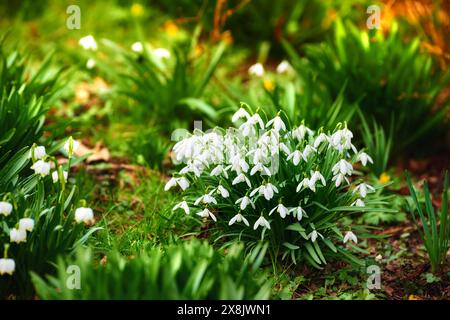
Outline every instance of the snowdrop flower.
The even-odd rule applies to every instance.
[[[264,174],[270,176],[271,176],[271,172],[270,172],[269,168],[268,168],[261,163],[257,163],[252,169],[250,173],[251,177],[252,176],[257,172],[261,172],[259,173]]]
[[[90,58],[89,58],[86,63],[86,68],[89,70],[93,69],[95,67],[96,63],[94,59]]]
[[[94,218],[94,214],[92,209],[90,208],[82,207],[75,209],[75,221],[78,223],[85,223],[86,225],[91,224],[92,224],[95,222]]]
[[[310,188],[314,193],[315,191],[315,186],[313,183],[311,186],[310,181],[308,178],[304,178],[298,185],[296,189],[296,192],[298,192],[304,189],[305,188]]]
[[[247,196],[245,196],[243,197],[238,199],[235,203],[236,204],[240,204],[240,208],[241,210],[245,210],[249,203],[251,205],[253,209],[255,209],[255,205],[251,199]]]
[[[316,152],[317,150],[309,145],[307,145],[304,150],[302,154],[302,158],[306,161],[307,161],[308,157],[312,152]]]
[[[282,130],[286,130],[286,127],[284,123],[281,118],[282,117],[277,116],[271,120],[267,123],[267,127],[268,127],[272,126],[275,131],[278,132],[282,129]]]
[[[319,236],[323,239],[324,239],[323,235],[318,232],[315,230],[313,230],[307,237],[309,240],[310,238],[312,242],[315,242],[318,236]]]
[[[245,160],[239,154],[232,157],[232,159],[230,161],[232,170],[233,170],[238,173],[243,172],[247,172],[249,168],[249,166]]]
[[[376,190],[373,187],[365,183],[360,183],[353,191],[353,193],[359,192],[360,196],[363,198],[365,198],[368,192]]]
[[[292,136],[298,140],[298,141],[302,141],[305,137],[306,134],[310,135],[313,133],[311,129],[308,128],[302,124],[297,128],[292,131]]]
[[[302,207],[298,206],[298,207],[291,208],[290,207],[289,212],[292,212],[294,217],[297,217],[298,221],[302,221],[300,220],[304,217],[303,216],[307,217],[307,215],[305,211]]]
[[[22,229],[18,229],[14,228],[10,230],[10,242],[20,243],[22,242],[26,242],[26,231]]]
[[[173,207],[172,211],[174,211],[178,209],[183,209],[186,214],[189,214],[190,213],[190,209],[186,201],[183,201],[179,203]]]
[[[281,142],[279,145],[280,149],[287,155],[290,155],[291,153],[290,149],[288,147],[285,143]]]
[[[289,213],[289,211],[284,205],[280,203],[269,212],[269,216],[276,210],[280,215],[280,217],[284,219]]]
[[[311,170],[311,178],[304,178],[298,185],[296,189],[296,193],[303,189],[308,187],[311,191],[316,192],[316,185],[319,180],[321,182],[323,186],[326,186],[326,182],[322,174],[318,171],[312,172]]]
[[[229,191],[226,189],[221,185],[219,185],[217,189],[217,190],[223,198],[228,198],[229,196]]]
[[[255,113],[257,114],[252,115],[247,121],[248,122],[252,125],[260,124],[259,125],[261,129],[262,129],[266,128],[265,127],[264,123],[259,114]]]
[[[38,160],[38,161],[34,163],[31,167],[31,169],[35,171],[35,174],[38,174],[42,176],[43,177],[49,174],[50,170],[50,163],[46,162],[42,160]]]
[[[353,137],[353,133],[349,130],[345,128],[346,129],[343,129],[339,130],[332,134],[329,141],[331,146],[332,146],[340,152],[342,152],[345,150],[353,149],[355,151],[356,149],[351,142],[351,140]]]
[[[204,218],[206,218],[211,217],[214,222],[218,221],[217,220],[215,216],[209,209],[205,208],[203,211],[196,213],[198,215]]]
[[[11,275],[14,273],[15,269],[15,262],[13,259],[1,258],[0,261],[0,275],[8,274]]]
[[[211,171],[210,175],[213,176],[217,176],[221,174],[223,174],[226,179],[228,179],[228,174],[226,170],[224,169],[222,165],[218,165]]]
[[[53,171],[52,173],[52,177],[53,183],[57,183],[59,180],[59,176],[58,171]],[[68,172],[67,171],[63,171],[63,173],[64,181],[67,182],[68,174]]]
[[[324,177],[323,176],[319,171],[316,171],[311,173],[310,183],[315,184],[316,184],[317,181],[320,181],[324,187],[325,185],[326,187],[326,182]]]
[[[232,185],[235,185],[242,182],[247,182],[245,183],[249,186],[247,187],[251,187],[251,183],[249,179],[242,173],[241,173],[232,181]]]
[[[239,119],[244,118],[247,120],[251,117],[250,116],[248,112],[243,108],[240,108],[237,112],[236,111],[232,117],[232,121],[233,123],[238,121]]]
[[[264,74],[265,73],[263,65],[261,63],[257,63],[249,67],[248,71],[249,75],[258,77],[262,77]]]
[[[254,225],[253,229],[255,230],[260,226],[264,227],[270,230],[270,225],[268,221],[262,216],[260,216],[259,220],[258,218]]]
[[[80,144],[77,140],[70,138],[65,142],[65,143],[63,146],[63,150],[69,155],[70,155],[75,152],[78,148]],[[72,145],[72,150],[70,150],[71,148],[71,143]]]
[[[328,141],[329,138],[328,137],[325,133],[320,133],[322,134],[318,134],[320,135],[315,139],[313,147],[317,149],[320,145],[323,141],[324,142]]]
[[[37,147],[32,147],[30,151],[30,157],[36,160],[40,160],[44,158],[46,155],[46,150],[44,146],[35,146]]]
[[[133,51],[137,53],[142,53],[143,51],[143,44],[140,42],[137,42],[133,43],[131,47],[132,51]]]
[[[167,49],[163,48],[157,48],[153,50],[153,52],[156,56],[160,58],[169,59],[171,55],[169,51]]]
[[[91,50],[96,51],[97,49],[97,44],[93,36],[91,34],[80,39],[79,40],[79,45],[80,45],[86,50]]]
[[[362,165],[365,166],[367,165],[367,162],[369,162],[373,164],[373,160],[367,153],[363,152],[357,156],[356,162],[357,161],[361,162]]]
[[[289,63],[288,61],[284,60],[277,66],[276,71],[276,72],[280,74],[289,73],[289,72],[293,71],[292,67]]]
[[[13,209],[13,205],[8,202],[2,201],[0,203],[0,214],[6,216],[10,215]]]
[[[184,177],[177,178],[173,177],[166,183],[164,190],[167,191],[174,186],[178,184],[183,191],[187,189],[189,186],[189,181]]]
[[[343,175],[351,175],[353,170],[353,168],[351,164],[344,159],[342,159],[339,161],[333,166],[332,171],[334,175],[338,175],[336,174],[340,173]]]
[[[358,199],[352,203],[351,206],[362,207],[366,206],[365,205],[364,201],[360,199]]]
[[[346,231],[345,237],[344,235],[343,242],[344,244],[350,240],[354,242],[356,245],[358,241],[356,236],[353,232],[349,231],[347,233]]]
[[[195,200],[194,205],[198,205],[200,202],[204,204],[211,204],[209,203],[217,204],[217,202],[215,198],[209,194],[206,194]]]
[[[293,164],[296,166],[299,164],[301,157],[302,159],[302,154],[299,150],[295,150],[290,154],[289,155],[287,158],[288,161],[292,159]]]
[[[274,185],[270,183],[266,183],[255,189],[249,195],[253,197],[256,193],[258,193],[265,196],[263,197],[267,200],[273,199],[274,193],[278,193],[278,189]]]
[[[229,226],[233,225],[236,222],[241,222],[243,221],[246,226],[249,226],[249,222],[248,221],[242,214],[239,213],[232,217],[229,222]]]
[[[29,231],[29,232],[33,231],[34,227],[34,220],[30,218],[23,218],[19,220],[19,229],[22,230]]]
[[[349,182],[349,180],[342,174],[340,173],[338,174],[334,176],[333,175],[332,181],[336,181],[335,182],[336,187],[339,187],[342,183],[345,180],[348,184]]]

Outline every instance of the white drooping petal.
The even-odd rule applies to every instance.
[[[319,235],[322,239],[324,238],[322,234],[321,234],[315,230],[313,230],[307,237],[313,242],[315,242],[317,239]]]
[[[298,165],[302,156],[302,153],[298,150],[296,150],[290,154],[289,155],[287,158],[288,161],[292,159],[293,164],[296,166]]]
[[[15,270],[15,261],[12,259],[5,258],[1,258],[0,261],[0,275],[8,274],[12,276]]]
[[[97,50],[97,44],[93,36],[91,34],[80,39],[79,40],[79,45],[83,47],[86,50],[93,50],[93,51]]]
[[[272,126],[275,131],[278,132],[281,130],[286,130],[286,127],[284,123],[281,118],[282,117],[277,116],[271,120],[267,123],[267,127],[268,127]]]
[[[53,171],[52,174],[52,179],[53,183],[57,183],[59,180],[59,176],[58,171]],[[63,173],[64,181],[67,182],[68,174],[68,172],[67,171],[63,171]]]
[[[262,216],[260,216],[259,220],[258,218],[254,225],[253,229],[255,230],[260,226],[264,227],[270,230],[270,225],[268,221]]]
[[[229,222],[229,226],[233,225],[236,222],[245,222],[243,223],[247,226],[249,226],[249,222],[248,221],[242,214],[239,213],[235,215],[235,216],[231,218]]]
[[[228,198],[229,196],[230,195],[228,190],[226,189],[221,185],[219,185],[217,190],[223,198]]]
[[[277,69],[276,67],[276,72],[280,74],[283,74],[292,72],[293,70],[292,66],[290,65],[288,61],[284,60],[278,64]]]
[[[34,227],[34,220],[30,218],[23,218],[19,220],[19,228],[20,230],[24,230],[29,232],[33,231]]]
[[[50,171],[50,163],[42,160],[38,160],[38,161],[34,163],[30,168],[36,172],[34,173],[43,177],[48,175]]]
[[[365,205],[364,201],[360,199],[358,199],[352,203],[351,206],[362,207],[366,206]]]
[[[367,153],[363,152],[357,156],[357,161],[361,162],[362,165],[365,166],[367,165],[367,162],[369,162],[373,164],[373,160]]]
[[[157,48],[152,51],[154,55],[155,55],[160,58],[169,59],[171,56],[170,52],[167,49],[163,48]]]
[[[249,75],[258,77],[262,77],[264,74],[264,68],[262,64],[261,63],[257,63],[249,67],[248,71]]]
[[[132,51],[139,53],[142,53],[144,49],[143,46],[144,45],[140,42],[137,42],[133,43],[131,47]]]
[[[84,207],[80,207],[75,210],[75,221],[78,223],[83,223],[87,225],[94,224],[95,220],[94,219],[94,214],[92,209],[90,208]]]
[[[345,243],[349,241],[350,240],[354,242],[356,245],[358,241],[356,236],[352,231],[348,231],[348,233],[347,231],[344,237],[343,242],[344,243]]]
[[[240,208],[241,210],[245,210],[245,208],[250,204],[255,210],[255,206],[253,202],[248,196],[244,196],[244,197],[238,199],[235,203],[236,204],[240,204]]]
[[[172,210],[174,211],[178,209],[183,209],[186,214],[189,214],[190,213],[190,209],[186,201],[183,201],[174,206]]]
[[[11,203],[4,201],[0,201],[0,214],[6,216],[10,215],[13,209],[13,207]]]
[[[209,209],[205,208],[205,209],[197,213],[196,214],[204,218],[206,218],[211,217],[211,218],[215,223],[217,220],[215,216]]]
[[[22,229],[19,228],[19,229],[14,228],[10,230],[10,242],[18,243],[25,242],[26,242],[26,230]]]
[[[35,159],[36,160],[40,160],[44,158],[47,154],[46,155],[46,150],[44,146],[35,146],[37,147],[32,147],[30,151],[30,157]]]
[[[236,111],[232,117],[232,121],[233,123],[238,121],[239,119],[244,118],[247,120],[250,118],[250,114],[243,108],[241,108],[237,111]]]

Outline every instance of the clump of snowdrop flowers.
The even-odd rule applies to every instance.
[[[339,124],[333,132],[314,131],[303,124],[289,128],[282,114],[265,121],[259,113],[253,113],[243,107],[233,115],[232,120],[236,127],[227,129],[217,128],[204,132],[198,130],[176,143],[173,149],[173,162],[181,167],[167,183],[165,190],[177,188],[184,192],[183,201],[176,205],[173,210],[182,210],[188,214],[193,211],[204,220],[219,226],[213,229],[231,233],[230,228],[235,234],[258,233],[265,237],[271,237],[292,251],[291,256],[304,255],[308,262],[317,265],[325,262],[326,250],[337,252],[337,245],[351,241],[357,243],[356,233],[348,232],[344,235],[339,230],[338,222],[343,216],[370,210],[370,200],[363,201],[371,196],[375,189],[361,180],[354,166],[357,161],[364,165],[370,162],[370,157],[356,148],[352,143],[353,134],[345,124]],[[343,247],[338,250],[348,250]]]

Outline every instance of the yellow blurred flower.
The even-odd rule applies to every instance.
[[[388,183],[391,179],[391,178],[387,173],[383,172],[380,176],[379,178],[379,182],[382,184]]]
[[[202,45],[198,44],[197,44],[194,49],[194,55],[197,57],[201,55],[202,54],[204,50]]]
[[[144,8],[141,4],[137,3],[134,3],[131,7],[131,14],[136,17],[142,16],[144,12]]]
[[[176,36],[179,31],[179,28],[174,22],[170,21],[166,21],[164,25],[164,28],[166,32],[169,36]]]
[[[223,32],[221,36],[222,41],[224,41],[227,45],[231,45],[233,42],[233,38],[231,33],[228,29],[228,31]]]
[[[272,80],[268,79],[264,79],[263,81],[263,85],[266,90],[269,91],[273,91],[275,87],[275,84]]]
[[[408,300],[424,300],[420,297],[415,295],[409,295],[408,298]]]

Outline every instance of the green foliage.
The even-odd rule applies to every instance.
[[[347,101],[351,103],[358,103],[364,115],[375,120],[392,138],[397,150],[412,148],[412,143],[443,131],[446,111],[450,105],[450,100],[442,102],[438,110],[433,111],[432,107],[436,105],[438,95],[450,80],[450,72],[441,71],[437,70],[432,58],[429,54],[421,52],[418,37],[406,42],[395,21],[386,37],[381,31],[373,30],[368,31],[359,29],[348,21],[344,22],[337,20],[334,24],[334,37],[327,42],[315,45],[309,45],[305,47],[305,51],[309,67],[316,73],[318,81],[327,87],[332,96],[337,97],[341,91],[342,85],[346,84],[344,93]],[[391,127],[392,121],[396,125]],[[392,128],[392,132],[387,131]]]
[[[409,209],[415,222],[418,226],[418,230],[421,238],[428,253],[429,258],[433,273],[437,272],[439,268],[445,261],[449,247],[450,231],[450,215],[448,195],[449,179],[448,172],[445,173],[441,208],[435,212],[431,199],[431,194],[428,187],[428,183],[424,181],[423,193],[425,204],[425,209],[418,197],[409,175],[407,173],[407,182],[413,202]],[[423,225],[419,226],[419,221]]]
[[[112,83],[115,97],[127,97],[133,101],[132,109],[138,121],[144,121],[152,126],[157,126],[165,122],[165,133],[180,127],[180,123],[185,127],[187,122],[195,119],[195,115],[205,117],[211,121],[217,118],[217,111],[205,101],[203,95],[208,84],[211,80],[226,48],[226,44],[222,43],[213,48],[212,52],[203,53],[199,56],[193,56],[196,45],[196,36],[189,45],[176,47],[170,54],[176,57],[162,58],[155,53],[155,49],[143,44],[143,52],[139,53],[126,50],[108,40],[103,41],[107,50],[107,54],[116,64],[116,68],[111,68],[109,63],[96,59],[98,65]]]
[[[243,245],[236,245],[228,248],[225,253],[216,251],[208,244],[195,239],[178,244],[169,245],[163,248],[159,247],[152,248],[146,252],[142,252],[136,257],[126,258],[114,251],[108,254],[104,265],[97,265],[93,263],[94,256],[90,250],[79,250],[75,259],[60,260],[58,264],[58,275],[54,277],[49,277],[45,280],[35,274],[32,277],[39,297],[43,299],[183,299],[268,299],[272,283],[257,270],[266,247],[261,246],[255,249],[246,257]],[[80,269],[80,280],[81,288],[77,291],[67,287],[68,277],[72,275],[66,272],[68,265],[77,265]]]
[[[392,146],[392,133],[393,123],[391,123],[390,129],[387,131],[391,132],[391,135],[386,136],[385,130],[374,121],[373,122],[372,129],[362,113],[360,113],[361,122],[362,126],[362,139],[366,147],[368,152],[372,157],[374,159],[374,163],[371,167],[373,173],[377,176],[379,176],[387,170],[388,164],[390,157]]]

